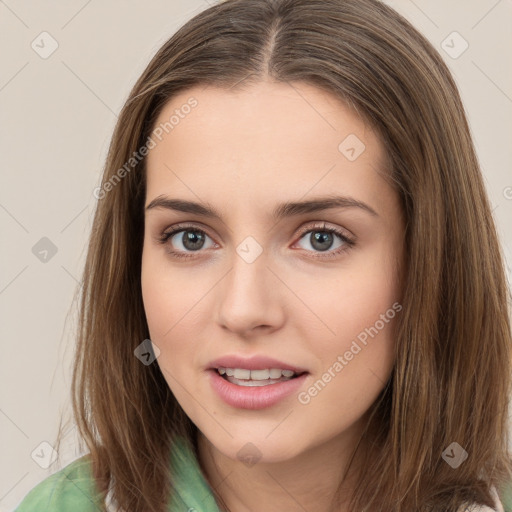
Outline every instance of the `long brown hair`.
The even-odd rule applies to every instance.
[[[78,339],[72,385],[73,414],[81,437],[87,445],[98,489],[105,493],[109,487],[121,509],[132,512],[163,511],[173,492],[168,453],[178,434],[195,446],[196,429],[173,396],[157,364],[143,365],[134,355],[134,349],[149,336],[142,300],[140,280],[144,226],[145,158],[130,160],[148,141],[163,106],[179,92],[200,84],[236,89],[266,79],[289,83],[301,81],[317,86],[347,103],[377,131],[393,165],[389,178],[398,192],[406,221],[406,269],[403,279],[403,309],[397,329],[395,368],[371,414],[371,452],[361,454],[365,473],[354,490],[350,510],[402,512],[434,510],[453,511],[470,501],[493,506],[490,488],[503,489],[512,476],[507,427],[512,370],[509,298],[503,260],[479,166],[459,93],[449,70],[434,47],[403,17],[377,0],[226,0],[206,9],[181,27],[159,50],[133,88],[121,112],[110,145],[89,244],[80,299]],[[455,441],[469,454],[467,460],[454,470],[441,455]]]

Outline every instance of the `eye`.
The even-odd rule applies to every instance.
[[[355,241],[339,228],[329,227],[323,222],[319,225],[311,226],[301,231],[301,237],[299,241],[304,239],[306,243],[306,247],[301,247],[309,252],[317,253],[311,257],[318,258],[324,258],[335,257],[348,250],[355,245]],[[158,240],[161,244],[166,245],[169,253],[178,258],[187,258],[194,257],[194,253],[201,252],[201,249],[206,249],[217,246],[205,231],[194,226],[188,225],[177,225],[172,228],[164,232],[159,236]]]
[[[160,243],[172,246],[168,250],[173,256],[180,257],[193,257],[193,252],[198,252],[202,249],[208,248],[215,245],[205,231],[193,226],[176,225],[170,230],[164,232],[158,239]],[[212,242],[210,245],[204,244],[208,238]]]
[[[305,239],[306,247],[301,246],[307,250],[315,252],[320,254],[313,255],[316,258],[335,257],[341,253],[348,250],[355,245],[355,240],[350,237],[338,228],[327,227],[325,223],[320,225],[307,228],[302,234],[301,240]],[[336,237],[338,240],[336,244]]]

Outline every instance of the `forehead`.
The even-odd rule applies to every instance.
[[[383,146],[371,128],[344,103],[334,96],[309,84],[262,82],[244,89],[238,90],[199,86],[183,91],[171,99],[162,110],[155,124],[152,138],[156,144],[147,157],[147,195],[149,199],[159,194],[177,191],[188,197],[208,195],[212,191],[246,200],[246,204],[280,194],[284,197],[301,197],[308,193],[344,192],[354,194],[364,192],[367,202],[377,198],[383,183],[381,174],[385,172],[387,161]]]

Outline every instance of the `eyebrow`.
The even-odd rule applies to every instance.
[[[311,200],[286,202],[278,205],[273,210],[271,215],[274,220],[279,220],[286,217],[290,217],[304,214],[308,214],[336,208],[358,208],[363,210],[375,217],[378,217],[377,212],[367,204],[363,202],[347,196],[331,196],[319,197]],[[208,218],[222,220],[222,214],[211,205],[207,203],[203,204],[196,202],[179,199],[174,199],[161,195],[152,200],[145,209],[146,211],[157,208],[161,208],[199,215]]]

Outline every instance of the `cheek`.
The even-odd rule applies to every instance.
[[[163,343],[173,338],[176,332],[184,329],[190,322],[190,318],[197,314],[196,310],[208,289],[208,283],[200,282],[194,278],[193,273],[183,269],[173,268],[170,261],[159,251],[150,248],[143,251],[141,281],[142,295],[146,317],[153,341]]]
[[[345,280],[344,291],[335,293],[331,289],[330,300],[324,302],[322,311],[329,314],[324,319],[330,330],[324,329],[321,336],[314,336],[310,327],[310,344],[309,349],[317,361],[313,368],[314,375],[307,387],[299,397],[299,403],[305,405],[305,411],[317,410],[322,420],[309,419],[311,430],[327,429],[333,436],[342,428],[347,428],[355,419],[360,418],[376,399],[390,377],[395,358],[395,328],[402,306],[397,300],[396,289],[381,276],[382,280],[376,280],[377,274],[368,273],[364,281],[360,279]]]
[[[180,291],[180,283],[171,278],[169,268],[165,269],[157,258],[152,258],[150,254],[144,254],[143,258],[141,279],[142,293],[145,312],[148,325],[150,338],[160,351],[157,362],[169,387],[180,403],[186,402],[188,394],[183,390],[187,389],[191,392],[190,372],[187,368],[194,356],[193,338],[187,331],[187,323],[190,313],[191,305],[195,302],[194,298]]]
[[[162,338],[172,325],[175,300],[167,285],[168,277],[168,273],[164,272],[157,258],[156,259],[150,250],[144,249],[142,259],[141,285],[144,308],[148,325],[152,340],[156,342]]]
[[[197,359],[200,352],[201,334],[209,327],[203,324],[212,316],[205,313],[209,305],[207,294],[213,284],[209,279],[198,279],[194,271],[176,267],[159,251],[149,249],[143,252],[141,277],[142,297],[151,341],[161,350],[157,360],[163,374],[174,394],[179,397],[183,385],[188,389],[195,385],[190,370],[197,367],[199,363]],[[186,399],[187,393],[181,398]]]
[[[328,279],[305,285],[304,294],[306,289],[310,298],[307,303],[311,305],[311,310],[321,319],[332,335],[332,339],[346,339],[354,337],[360,332],[373,325],[391,308],[394,303],[400,299],[400,287],[394,266],[391,262],[387,264],[378,261],[378,258],[373,255],[346,269],[340,270],[339,276],[334,279]]]
[[[393,257],[389,257],[389,246],[359,257],[356,264],[340,271],[336,279],[326,279],[312,287],[310,282],[306,287],[310,292],[311,309],[317,318],[312,319],[309,315],[304,320],[303,329],[309,332],[314,344],[310,348],[318,358],[319,364],[316,369],[317,373],[322,374],[330,369],[336,376],[343,374],[343,378],[333,379],[340,383],[346,379],[352,390],[365,388],[365,379],[376,379],[377,384],[383,385],[387,379],[392,368],[394,360],[395,326],[402,307],[400,303],[400,286]],[[343,359],[343,369],[336,365],[337,371],[333,366],[340,355]],[[358,398],[355,391],[352,398]],[[335,384],[331,389],[334,393]],[[312,295],[310,290],[316,290]]]

